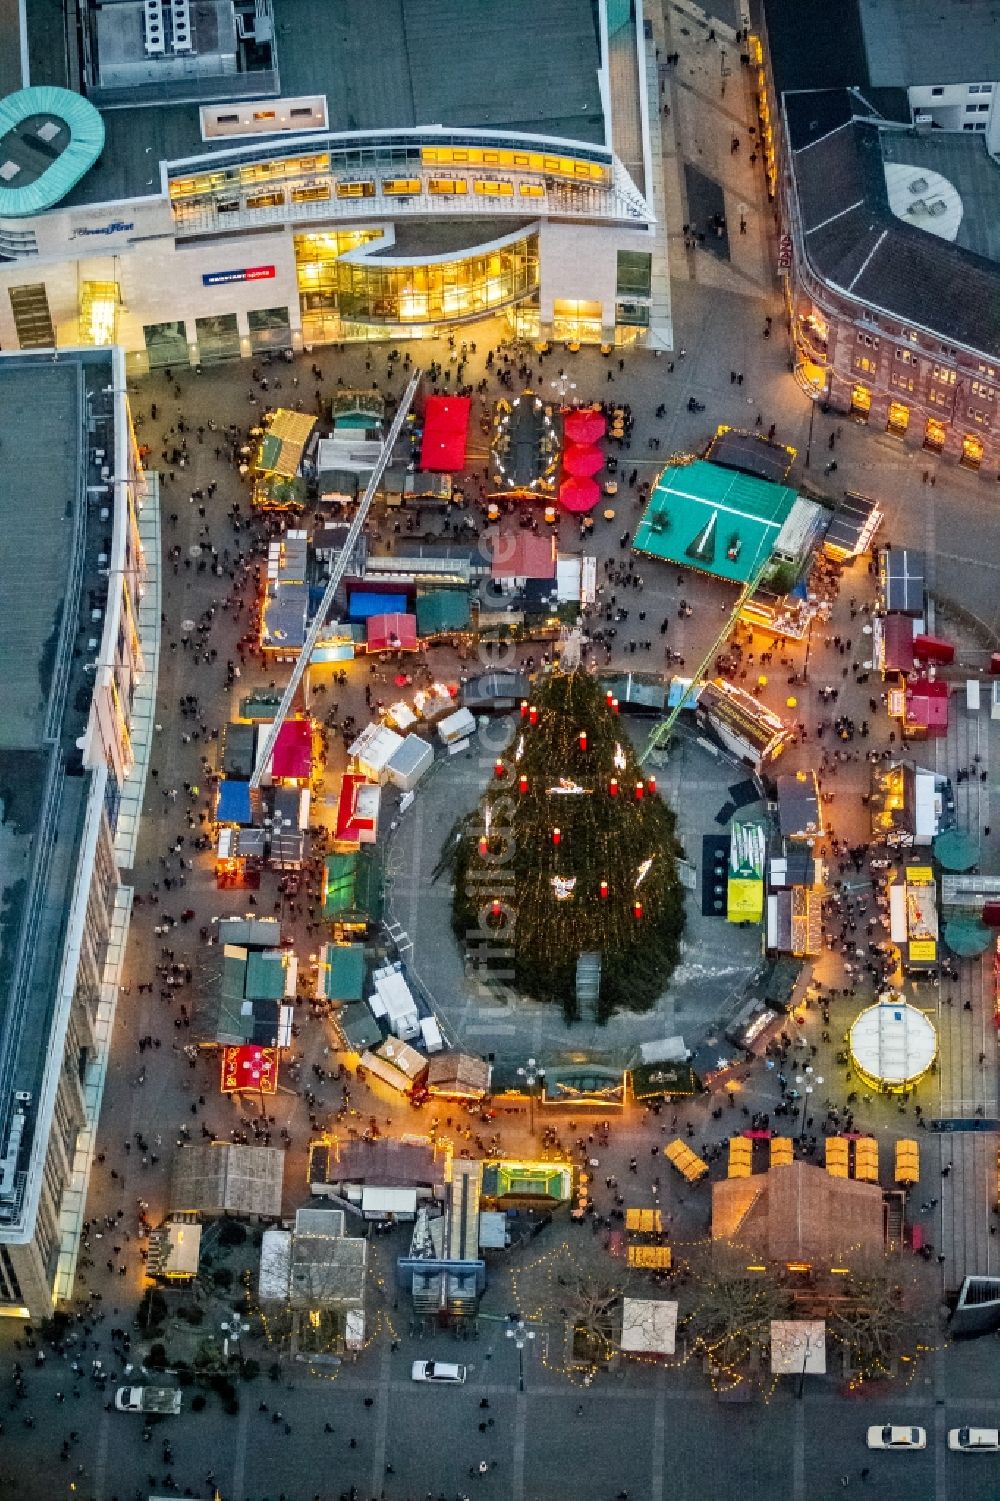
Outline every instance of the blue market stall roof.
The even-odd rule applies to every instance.
[[[686,568],[693,568],[742,586],[770,559],[779,535],[796,502],[796,490],[700,460],[688,465],[673,465],[664,470],[655,484],[643,517],[635,531],[634,551]]]
[[[216,817],[219,823],[250,825],[253,821],[251,789],[248,781],[242,781],[226,779],[220,782]]]
[[[0,100],[0,217],[20,218],[33,216],[57,205],[96,162],[104,148],[105,128],[101,115],[87,99],[60,87],[38,86],[22,89]]]

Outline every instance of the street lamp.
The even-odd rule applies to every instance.
[[[824,1081],[822,1076],[816,1076],[813,1081],[813,1070],[812,1065],[806,1065],[803,1074],[796,1076],[796,1084],[802,1086],[802,1113],[799,1131],[800,1138],[804,1135],[809,1098],[813,1092],[815,1086],[821,1085]]]
[[[534,1135],[535,1125],[534,1116],[535,1086],[544,1087],[545,1069],[537,1064],[535,1058],[529,1058],[524,1067],[517,1068],[517,1076],[523,1081],[528,1092],[529,1106],[529,1133]]]
[[[569,380],[568,376],[564,371],[560,371],[559,378],[550,382],[551,387],[557,391],[561,401],[565,401],[567,391],[576,391],[576,383]]]
[[[228,1360],[230,1355],[230,1339],[232,1342],[234,1356],[238,1356],[240,1336],[249,1331],[251,1325],[236,1316],[230,1321],[221,1322],[220,1327],[224,1335],[224,1343],[223,1347],[224,1359]]]
[[[523,1393],[525,1389],[524,1352],[526,1342],[534,1340],[536,1336],[534,1331],[528,1329],[523,1318],[519,1315],[511,1315],[511,1326],[505,1330],[506,1338],[514,1340],[518,1352],[519,1372],[519,1391]]]

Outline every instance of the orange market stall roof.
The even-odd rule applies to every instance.
[[[298,472],[306,444],[316,423],[316,416],[279,408],[274,414],[261,441],[255,465],[258,471],[284,478],[293,478]]]
[[[312,722],[304,719],[286,720],[279,730],[272,756],[272,778],[301,780],[310,777],[312,763]]]
[[[465,467],[466,445],[471,399],[467,397],[430,396],[426,402],[420,458],[420,467],[424,472],[453,473],[461,470]]]
[[[491,575],[494,579],[519,578],[550,580],[556,577],[556,541],[554,535],[537,535],[526,527],[497,534],[492,538],[491,547],[492,556]]]

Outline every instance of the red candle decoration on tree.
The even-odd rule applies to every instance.
[[[619,714],[619,702],[617,698],[612,698],[611,703],[612,710],[615,714]]]
[[[499,900],[493,899],[491,906],[491,915],[494,920],[499,920],[501,916],[502,912],[501,904]]]
[[[502,761],[498,759],[495,763],[495,777],[498,779],[502,779],[504,775],[504,767]]]
[[[651,795],[655,795],[657,786],[655,775],[647,778],[647,786]]]
[[[519,775],[519,793],[522,795],[526,794],[528,789],[528,777],[524,774]]]
[[[531,705],[528,710],[529,722],[530,726],[536,726],[538,721],[538,712],[537,707]]]
[[[587,749],[587,732],[582,730],[579,733],[579,746],[581,751],[585,752]]]
[[[599,892],[600,890],[600,897],[605,900],[609,897],[609,885],[607,880],[602,879],[600,882]]]
[[[633,905],[633,909],[634,915],[637,920],[641,919],[643,914],[643,909],[641,901],[636,900]]]
[[[488,841],[487,836],[483,835],[479,837],[478,845],[480,857],[481,856],[485,857],[488,852]]]
[[[520,705],[520,716],[522,720],[527,717],[529,705],[527,700],[521,700]]]
[[[606,692],[606,702],[608,707],[612,706],[614,697],[612,689]]]
[[[552,842],[554,846],[559,846],[561,842],[561,831],[559,827],[555,827],[552,831]]]
[[[618,779],[614,777],[610,779],[609,786],[609,793],[611,797],[617,797],[619,785],[618,783]]]
[[[642,800],[645,789],[643,781],[638,781],[635,787],[635,797],[637,801]]]

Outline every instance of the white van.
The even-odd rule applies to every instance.
[[[429,1055],[438,1053],[443,1050],[444,1042],[442,1034],[436,1018],[432,1017],[422,1017],[419,1024],[422,1042],[425,1049]]]
[[[463,1365],[445,1363],[438,1361],[416,1361],[412,1363],[411,1379],[416,1382],[429,1382],[445,1384],[463,1384],[466,1380],[467,1368]]]

